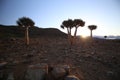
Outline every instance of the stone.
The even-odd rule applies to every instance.
[[[70,67],[67,65],[58,65],[54,67],[53,68],[52,72],[51,72],[54,78],[56,79],[61,78],[67,75],[67,73],[68,75],[70,71]]]
[[[74,75],[70,75],[66,76],[64,80],[81,80],[79,78]]]
[[[1,69],[0,71],[0,79],[4,78],[3,77],[3,73]]]
[[[16,41],[16,38],[11,38],[10,41]]]
[[[19,64],[20,62],[21,61],[15,60],[14,59],[13,64]]]
[[[112,77],[114,73],[112,72],[114,71],[107,71],[107,76],[111,77],[111,75]]]
[[[68,65],[63,65],[63,68],[68,72],[70,72],[70,66]]]
[[[25,59],[21,61],[23,63],[28,64],[26,63],[31,63],[33,61],[30,59]]]
[[[0,62],[0,68],[5,67],[3,66],[7,65],[7,62]]]
[[[14,78],[13,73],[9,73],[7,80],[14,80]]]
[[[68,73],[70,70],[70,66],[68,65],[57,65],[56,67],[64,68]]]
[[[92,55],[96,54],[94,53],[96,52],[91,52]]]
[[[48,73],[48,69],[47,71],[48,68],[47,64],[37,64],[33,65],[29,65],[28,68],[27,73],[26,71],[25,79],[30,80],[44,80],[47,73]]]
[[[87,58],[92,56],[89,54],[85,54],[84,57]]]
[[[52,72],[51,72],[54,78],[57,79],[62,77],[65,76],[66,72],[64,68],[60,68],[56,67],[57,68],[53,68]]]

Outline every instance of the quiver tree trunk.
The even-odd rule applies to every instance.
[[[90,36],[92,39],[92,30],[90,30]]]
[[[71,29],[67,28],[68,34],[68,36],[69,44],[72,45],[72,38],[71,33]]]
[[[25,34],[25,39],[26,45],[29,45],[29,27],[26,27]]]
[[[88,27],[90,30],[90,37],[92,38],[93,37],[92,32],[92,31],[96,29],[98,27],[95,25],[89,25]]]
[[[76,37],[77,31],[77,27],[75,27],[75,31],[73,39],[74,45],[76,42]]]

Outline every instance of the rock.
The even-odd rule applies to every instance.
[[[44,80],[48,70],[48,68],[47,64],[35,64],[37,65],[32,65],[28,66],[28,69],[25,76],[25,79],[30,80]]]
[[[10,41],[16,41],[16,38],[10,38]]]
[[[68,72],[70,72],[70,66],[68,65],[63,65],[63,68]]]
[[[15,60],[13,58],[9,57],[8,56],[8,60],[7,58],[8,62],[12,62],[11,63]]]
[[[104,61],[99,57],[96,59],[99,61]]]
[[[70,75],[66,76],[64,80],[81,80],[79,78],[74,75]]]
[[[107,74],[107,76],[111,77],[111,75],[112,77],[114,73],[113,72],[113,71],[108,71]]]
[[[7,62],[0,62],[0,68],[2,68],[7,65]]]
[[[60,68],[56,67],[57,68],[53,68],[52,73],[53,77],[56,79],[63,77],[66,75],[66,72],[64,68]]]
[[[25,57],[27,58],[28,58],[28,59],[33,57],[33,54],[29,54]]]
[[[31,63],[33,61],[30,59],[25,59],[21,61],[23,63],[28,64],[26,63]]]
[[[92,55],[96,54],[94,53],[96,52],[91,52]]]
[[[52,73],[53,77],[56,79],[61,78],[67,75],[67,73],[68,75],[70,71],[70,67],[67,65],[58,65],[54,67],[51,73]]]
[[[3,77],[3,73],[1,69],[0,71],[0,79],[4,78]]]
[[[89,54],[85,54],[84,57],[87,58],[92,56]]]
[[[81,53],[86,53],[86,50],[82,50]]]
[[[118,65],[118,59],[114,56],[112,56],[112,62],[116,65]]]
[[[15,60],[14,59],[13,64],[17,64],[21,62],[17,60]]]
[[[26,58],[27,59],[31,58],[35,55],[31,53],[28,54],[23,54],[22,56]]]
[[[70,66],[68,65],[57,65],[56,67],[64,68],[68,73],[70,70]]]
[[[8,73],[5,73],[4,70],[0,70],[0,80],[7,80],[8,76]]]
[[[13,73],[9,73],[7,80],[14,80],[14,78]]]

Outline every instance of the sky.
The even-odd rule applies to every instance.
[[[17,25],[16,23],[16,19],[17,21],[19,17],[20,18],[24,16],[31,18],[35,23],[36,26],[43,28],[57,28],[63,31],[64,32],[66,32],[66,29],[61,29],[60,26],[64,20],[73,19],[81,19],[86,22],[84,27],[79,27],[77,35],[81,35],[85,36],[90,35],[90,30],[88,29],[88,25],[97,25],[97,29],[93,31],[93,35],[116,35],[114,36],[120,35],[120,0],[0,0],[0,24],[7,25]],[[74,29],[73,30],[74,32]]]

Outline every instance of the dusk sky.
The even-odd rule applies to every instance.
[[[57,28],[65,32],[67,30],[62,30],[60,27],[60,26],[64,20],[73,19],[81,19],[85,21],[86,23],[84,27],[80,27],[78,31],[78,35],[89,35],[90,33],[87,26],[92,24],[97,25],[97,29],[93,31],[93,34],[96,35],[120,35],[120,0],[0,0],[0,24],[7,25],[16,25],[16,19],[17,21],[19,17],[20,18],[24,16],[31,18],[35,23],[36,26],[44,28],[51,28],[49,27]]]

